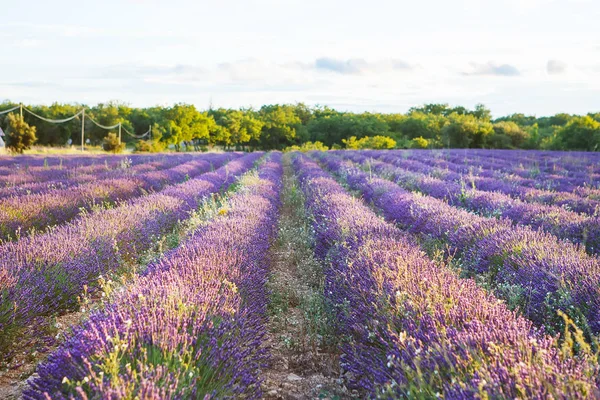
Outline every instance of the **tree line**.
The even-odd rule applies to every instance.
[[[79,104],[53,104],[49,106],[27,106],[30,110],[46,118],[60,120],[76,114],[85,106],[87,118],[92,118],[101,125],[110,126],[121,123],[124,129],[139,134],[147,131],[151,127],[152,137],[141,140],[126,135],[122,136],[123,144],[134,146],[137,151],[163,151],[168,147],[179,151],[202,150],[215,146],[231,149],[243,150],[357,148],[476,148],[576,150],[600,151],[600,113],[581,115],[562,114],[546,117],[540,117],[517,114],[493,119],[490,110],[480,104],[473,109],[442,104],[429,104],[412,108],[406,113],[362,113],[340,112],[326,106],[309,107],[303,103],[266,105],[258,109],[219,109],[200,110],[189,104],[178,104],[168,107],[135,108],[119,102],[108,102],[89,107]],[[81,145],[81,117],[59,124],[49,123],[25,113],[22,118],[16,113],[0,116],[0,126],[5,130],[7,146],[17,143],[19,152],[33,144],[50,146]],[[104,145],[105,149],[117,151],[122,148],[117,141],[116,130],[110,131],[100,128],[88,121],[85,130],[91,145]],[[0,112],[17,105],[8,101],[0,104]]]

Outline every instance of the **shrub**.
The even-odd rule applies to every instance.
[[[156,140],[139,140],[135,145],[135,152],[153,152],[151,153],[161,152],[165,150],[166,146],[164,143]]]
[[[410,147],[413,148],[420,149],[424,149],[429,148],[430,144],[430,141],[420,136],[412,139]]]
[[[36,132],[36,127],[32,127],[24,121],[23,117],[17,114],[9,114],[7,118],[8,122],[8,126],[6,136],[6,148],[10,151],[16,153],[23,153],[23,151],[29,149],[37,141]]]
[[[103,149],[110,152],[115,153],[120,153],[125,149],[125,145],[124,143],[120,143],[119,139],[115,133],[109,133],[103,140]]]
[[[295,151],[299,151],[304,152],[316,150],[321,151],[326,151],[330,149],[320,141],[316,141],[314,142],[306,142],[299,146],[298,145],[288,146],[284,151],[284,152]]]
[[[379,136],[365,137],[357,140],[355,136],[350,137],[349,139],[344,139],[342,140],[348,149],[392,149],[396,147],[396,141],[390,137],[378,135]]]

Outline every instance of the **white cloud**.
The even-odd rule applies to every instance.
[[[464,75],[469,76],[482,75],[501,76],[505,76],[509,77],[522,75],[518,68],[510,64],[502,64],[494,62],[490,62],[482,64],[474,62],[470,63],[470,70],[463,72]]]
[[[566,63],[559,60],[549,60],[547,63],[546,69],[548,74],[553,75],[557,75],[564,74],[567,70],[567,65]]]

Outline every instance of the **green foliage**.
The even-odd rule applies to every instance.
[[[37,140],[35,127],[29,125],[20,115],[14,114],[9,114],[7,118],[8,125],[6,131],[6,141],[5,139],[6,148],[12,152],[19,153],[23,153],[23,151],[29,149]]]
[[[529,135],[527,131],[513,121],[501,121],[495,123],[493,126],[494,133],[488,137],[488,144],[493,148],[502,148],[506,149],[513,148],[521,148],[529,139]]]
[[[209,111],[209,115],[215,119],[217,125],[214,131],[214,138],[211,142],[227,146],[233,145],[238,146],[249,143],[251,140],[258,141],[260,137],[263,126],[263,122],[255,117],[252,113],[239,110],[233,110],[220,109]]]
[[[145,132],[152,125],[152,138],[141,141],[124,133],[121,140],[142,152],[156,152],[172,146],[177,150],[198,151],[216,146],[239,150],[308,149],[318,142],[329,148],[390,148],[394,141],[393,148],[485,148],[579,150],[600,150],[599,127],[600,113],[590,113],[585,116],[565,114],[543,117],[514,114],[492,120],[490,110],[478,103],[473,109],[445,104],[428,104],[412,108],[405,114],[396,113],[392,114],[339,112],[326,106],[309,107],[302,103],[266,105],[258,109],[212,109],[204,112],[189,104],[176,104],[171,107],[134,108],[118,102],[109,102],[90,107],[78,104],[53,104],[49,106],[26,106],[35,113],[50,119],[66,119],[86,108],[86,139],[90,139],[92,147],[102,145],[107,134],[105,129],[97,127],[90,119],[108,127],[120,124],[129,132]],[[81,117],[59,124],[45,122],[25,112],[25,122],[36,129],[37,145],[64,146],[70,138],[74,145],[80,145],[81,135]],[[6,101],[0,105],[0,110],[12,108],[17,104]],[[7,126],[8,115],[0,115],[0,126]],[[378,136],[385,139],[364,139]]]
[[[112,133],[109,133],[103,140],[103,149],[106,151],[114,153],[121,153],[125,148],[125,143],[121,143],[119,139],[116,134]]]
[[[348,139],[344,139],[342,140],[348,149],[392,149],[396,147],[396,141],[390,137],[382,136],[378,136],[366,137],[357,140],[356,137],[353,136]]]
[[[193,105],[177,104],[166,110],[165,117],[168,121],[166,125],[167,129],[164,136],[166,144],[173,144],[179,150],[182,143],[187,147],[192,145],[196,146],[200,141],[208,142],[211,137],[210,133],[217,131],[217,126],[214,118],[207,113],[198,111]]]
[[[472,115],[451,114],[447,123],[442,130],[443,140],[447,147],[458,148],[481,148],[486,141],[494,132],[492,123],[484,119],[478,118]]]
[[[600,123],[588,115],[581,117],[573,117],[567,124],[556,131],[556,135],[554,145],[559,148],[566,148],[575,150],[596,151],[600,149]]]
[[[368,136],[374,136],[388,133],[389,129],[384,119],[378,115],[366,113],[362,114],[341,113],[331,114],[312,120],[308,125],[308,129],[310,133],[310,140],[315,141],[321,141],[327,146],[331,147],[334,143],[344,143],[343,141],[351,137],[362,138]]]
[[[105,126],[114,126],[121,123],[124,128],[130,131],[133,131],[133,127],[128,119],[132,112],[132,109],[127,105],[117,102],[109,102],[107,103],[101,103],[94,107],[86,111],[86,118],[91,118],[98,123]],[[86,139],[90,139],[92,145],[102,144],[104,147],[105,138],[107,134],[106,130],[97,126],[88,120],[86,123]],[[79,128],[81,123],[79,121]]]
[[[146,152],[155,153],[164,151],[166,147],[164,143],[154,140],[139,140],[135,145],[135,152]]]
[[[329,150],[329,147],[325,146],[322,142],[317,141],[315,142],[306,142],[299,146],[299,145],[288,146],[284,151],[286,152],[295,151],[307,152],[308,151],[325,151]]]
[[[263,148],[280,149],[292,144],[296,136],[297,130],[301,125],[301,119],[296,114],[293,106],[287,105],[271,105],[269,106],[263,106],[259,112],[260,117],[263,121],[263,125],[260,140]]]
[[[39,119],[24,112],[24,118],[29,124],[36,127],[36,134],[38,139],[35,144],[44,145],[65,145],[71,137],[74,143],[80,141],[80,136],[75,132],[80,132],[81,128],[81,119],[80,117],[68,122],[59,124],[50,123]],[[37,114],[50,119],[63,119],[71,117],[81,111],[81,106],[77,105],[71,105],[55,103],[50,106],[29,107],[31,110]]]
[[[429,148],[430,144],[430,141],[422,137],[418,137],[411,140],[411,148],[421,149],[425,149]]]

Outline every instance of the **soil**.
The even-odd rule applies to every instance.
[[[279,219],[279,238],[271,247],[271,267],[269,285],[272,301],[268,327],[267,345],[271,355],[271,363],[268,369],[263,371],[264,379],[262,387],[264,399],[345,399],[358,397],[358,393],[351,393],[344,385],[340,368],[337,346],[326,345],[322,337],[314,333],[314,322],[306,312],[306,299],[319,298],[319,285],[314,284],[315,279],[307,279],[307,271],[303,270],[307,251],[313,252],[288,239],[299,237],[293,231],[305,223],[294,208],[298,206],[284,194]],[[294,181],[290,163],[285,162],[284,191],[289,190]]]
[[[14,356],[8,361],[0,363],[0,399],[20,399],[24,390],[28,387],[27,381],[35,378],[35,370],[38,364],[44,360],[51,352],[55,350],[62,341],[65,336],[71,329],[71,327],[81,322],[84,317],[85,313],[81,312],[74,312],[60,316],[56,318],[48,335],[37,335],[31,339],[31,335],[23,335],[27,340],[15,344],[14,349]],[[33,326],[28,328],[33,331]]]

